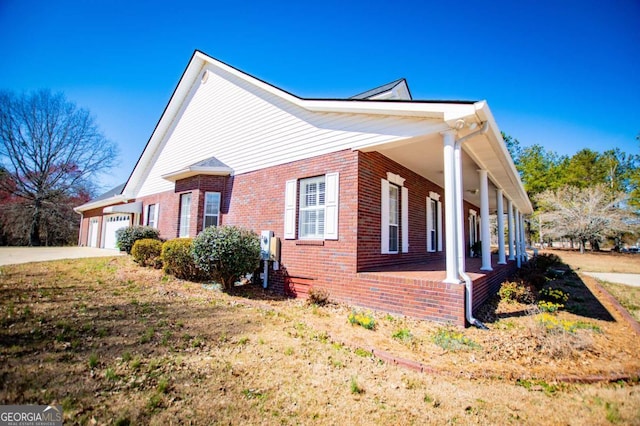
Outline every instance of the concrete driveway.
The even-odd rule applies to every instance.
[[[640,274],[618,273],[609,273],[587,272],[581,272],[584,274],[595,278],[599,280],[614,283],[622,284],[631,286],[640,287]]]
[[[19,264],[33,262],[37,262],[55,260],[94,257],[119,256],[125,254],[118,251],[118,250],[83,247],[0,247],[0,265]]]

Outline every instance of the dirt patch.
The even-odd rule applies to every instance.
[[[613,313],[607,318],[608,307],[592,305],[583,313],[570,304],[556,318],[591,324],[572,333],[550,334],[540,327],[529,306],[494,301],[483,313],[491,332],[474,329],[461,330],[439,324],[361,311],[375,320],[373,331],[348,323],[350,308],[342,305],[310,306],[302,301],[283,299],[255,287],[240,288],[233,296],[204,288],[201,284],[178,281],[156,270],[140,268],[126,257],[113,259],[89,259],[0,267],[0,404],[61,402],[65,412],[65,423],[128,423],[323,424],[430,424],[434,423],[531,424],[567,424],[639,423],[640,395],[634,382],[576,385],[557,382],[560,375],[637,375],[640,367],[636,358],[640,339],[631,339]],[[425,374],[383,362],[371,355],[371,348],[432,367],[438,374]],[[580,279],[571,293],[579,296]]]

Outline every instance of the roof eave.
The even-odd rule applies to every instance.
[[[164,179],[172,182],[176,182],[178,180],[198,175],[223,176],[228,176],[232,174],[233,170],[228,167],[209,167],[195,166],[191,166],[186,168],[171,172],[161,176]]]
[[[79,214],[89,210],[95,209],[107,206],[121,203],[126,202],[129,200],[124,194],[120,194],[104,199],[95,201],[91,201],[80,206],[74,207],[74,211]]]

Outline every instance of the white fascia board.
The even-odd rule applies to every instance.
[[[79,213],[98,208],[121,203],[129,201],[124,195],[120,194],[104,199],[86,203],[74,208],[75,213]]]
[[[360,114],[401,116],[440,119],[445,121],[474,115],[475,111],[473,104],[438,103],[409,101],[378,101],[338,100],[300,100],[299,105],[309,111]]]
[[[499,153],[498,157],[506,174],[511,182],[517,194],[513,194],[513,190],[509,190],[502,184],[503,180],[492,179],[493,183],[507,195],[511,198],[518,208],[522,213],[529,214],[533,212],[533,208],[514,163],[504,141],[491,111],[490,110],[486,101],[481,101],[474,104],[476,110],[476,114],[480,122],[489,122],[489,127],[486,135],[486,139],[494,151]]]
[[[193,176],[199,175],[228,176],[232,174],[233,170],[228,167],[212,167],[192,166],[173,172],[162,175],[163,179],[173,182]]]
[[[124,188],[123,193],[128,194],[131,198],[135,197],[155,158],[158,150],[166,136],[167,132],[173,124],[180,111],[185,105],[185,101],[188,97],[194,86],[197,82],[205,63],[204,56],[200,52],[196,52],[183,74],[173,94],[161,116],[141,156]]]

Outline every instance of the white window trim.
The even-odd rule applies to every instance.
[[[222,198],[221,194],[220,192],[212,191],[207,191],[204,196],[203,217],[202,228],[204,231],[206,224],[206,219],[208,216],[212,216],[217,217],[216,223],[216,227],[220,225],[220,209]],[[217,209],[218,213],[215,215],[207,215],[207,198],[208,194],[218,194],[218,202]]]
[[[327,240],[339,240],[339,172],[325,174],[325,193],[324,234],[322,239]],[[283,234],[285,239],[297,239],[298,235],[298,229],[300,219],[296,220],[296,214],[298,214],[298,202],[300,195],[298,192],[298,179],[286,180],[285,189],[284,230]],[[319,237],[304,238],[304,239],[317,240]]]
[[[311,206],[303,207],[304,203],[304,199],[307,195],[305,188],[306,185],[311,185],[316,184],[317,192],[315,197],[319,197],[320,192],[319,187],[321,183],[324,183],[325,189],[325,202],[326,200],[326,179],[324,175],[320,176],[300,179],[299,190],[298,226],[299,238],[306,240],[319,240],[324,238],[324,224],[325,220],[324,218],[326,213],[325,204],[315,204]],[[309,211],[322,212],[323,222],[323,228],[322,235],[315,233],[316,234],[303,235],[303,221],[304,215],[303,213]]]
[[[180,195],[180,200],[179,223],[179,238],[189,237],[190,231],[191,210],[192,198],[192,193],[184,193]],[[184,200],[187,195],[189,198],[189,203],[185,205]],[[186,215],[183,215],[185,207],[183,206],[188,206],[188,209],[186,211]]]
[[[145,224],[148,226],[151,226],[157,229],[160,227],[158,227],[159,209],[159,203],[155,203],[147,205],[146,212]],[[150,206],[154,206],[154,214],[152,219],[153,225],[149,225],[149,218],[150,220],[149,209],[152,207]]]
[[[478,240],[478,219],[477,211],[470,209],[469,212],[469,219],[468,217],[469,225],[469,248]]]
[[[443,249],[443,244],[442,233],[443,229],[442,224],[442,204],[440,200],[440,195],[431,191],[427,200],[427,239],[427,252],[441,252]],[[432,247],[431,240],[431,235],[433,219],[433,214],[436,214],[436,223],[437,229],[435,230],[437,238],[436,247]],[[435,201],[436,207],[436,212],[433,212],[432,201]]]
[[[400,207],[401,247],[399,247],[403,253],[409,252],[409,228],[408,219],[409,215],[408,196],[408,188],[404,187],[405,179],[398,175],[388,172],[387,179],[381,179],[381,254],[397,254],[397,251],[390,251],[389,246],[389,185],[392,183],[400,187],[399,196],[400,194]]]

